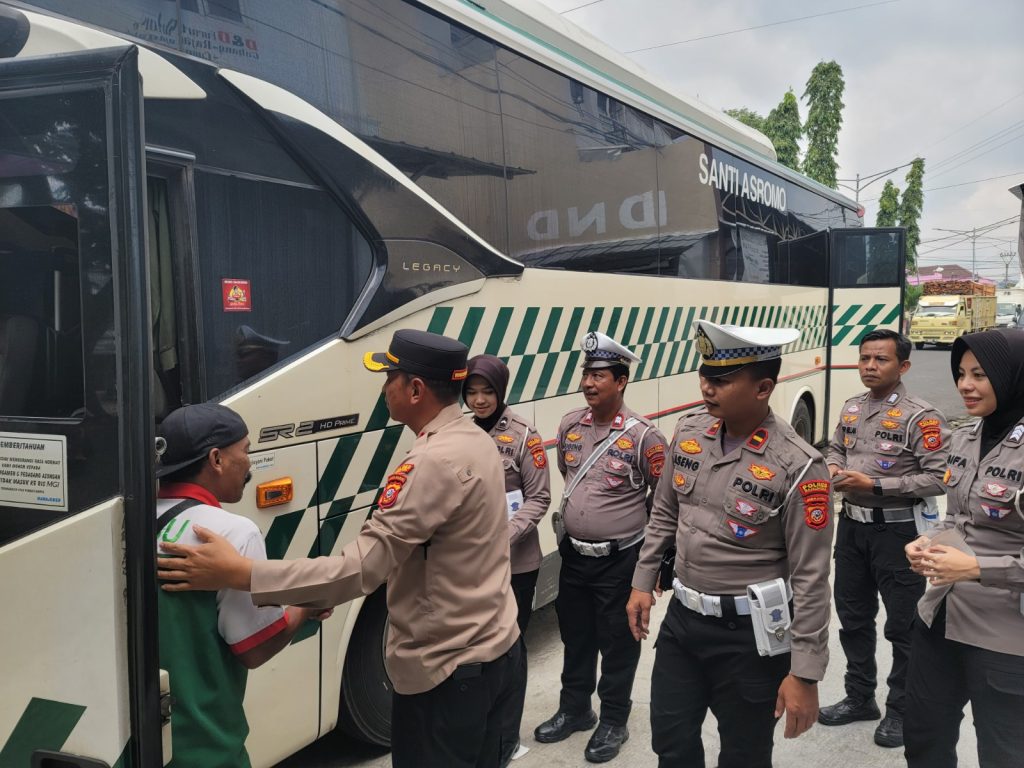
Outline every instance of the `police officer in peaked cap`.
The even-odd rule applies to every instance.
[[[557,462],[565,483],[560,509],[554,515],[562,562],[556,608],[564,651],[559,708],[554,715],[535,729],[534,736],[539,742],[556,742],[597,725],[583,753],[591,763],[613,760],[629,736],[627,723],[631,707],[631,691],[640,653],[640,644],[630,633],[624,611],[647,517],[647,497],[660,478],[665,456],[665,438],[649,419],[625,406],[624,400],[631,364],[641,362],[634,353],[603,333],[590,331],[579,342],[584,355],[581,389],[587,404],[568,413],[560,423],[557,436]],[[590,706],[595,686],[601,702],[600,720]],[[596,677],[599,652],[601,660],[600,680]]]
[[[776,417],[768,404],[781,368],[781,347],[798,339],[798,330],[732,327],[697,321],[697,344],[703,359],[699,372],[704,408],[680,418],[669,446],[665,476],[658,486],[627,609],[631,630],[638,641],[647,637],[655,591],[666,590],[671,600],[658,637],[651,689],[652,742],[661,767],[705,765],[701,727],[709,709],[717,718],[721,739],[718,768],[771,768],[776,720],[786,714],[785,737],[794,738],[813,726],[818,712],[817,682],[823,678],[828,656],[829,587],[828,582],[832,535],[830,479],[822,455],[801,439],[788,423]],[[662,569],[663,559],[674,546],[675,559]]]
[[[490,436],[464,418],[457,402],[467,373],[467,347],[456,340],[419,330],[397,330],[386,352],[366,353],[364,367],[387,375],[382,389],[391,417],[409,427],[417,435],[411,451],[389,475],[372,514],[355,539],[334,556],[300,560],[252,562],[211,533],[199,547],[166,546],[164,550],[182,557],[160,574],[182,583],[163,586],[166,590],[231,588],[250,591],[256,605],[332,606],[371,593],[386,582],[389,623],[386,664],[394,689],[392,704],[392,761],[395,766],[446,768],[497,768],[503,754],[502,725],[513,705],[521,652],[516,603],[510,588],[510,568],[503,466]]]

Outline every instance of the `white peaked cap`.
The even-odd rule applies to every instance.
[[[702,356],[701,375],[724,375],[750,363],[782,357],[782,347],[797,341],[801,334],[800,330],[792,328],[769,328],[722,325],[699,319],[696,323],[696,343]]]
[[[579,346],[584,353],[584,360],[580,368],[602,368],[620,364],[628,366],[633,363],[638,363],[642,360],[627,348],[605,334],[592,330],[580,338]]]

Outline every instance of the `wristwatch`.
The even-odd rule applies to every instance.
[[[818,681],[813,679],[795,676],[799,681],[805,684],[810,685],[817,685]]]
[[[873,494],[879,496],[883,495],[883,491],[880,479],[876,477],[873,482]]]

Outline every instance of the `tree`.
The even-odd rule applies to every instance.
[[[899,208],[899,226],[906,228],[906,270],[911,271],[916,268],[917,250],[920,239],[920,232],[918,224],[923,208],[923,186],[924,166],[925,162],[923,158],[915,158],[906,176],[906,187],[903,193]]]
[[[819,62],[812,72],[802,96],[808,103],[807,121],[804,127],[808,142],[807,150],[802,169],[806,175],[833,189],[837,188],[836,174],[837,164],[835,159],[842,120],[844,82],[842,69],[836,61]]]
[[[876,220],[876,227],[896,227],[899,214],[899,189],[893,184],[891,180],[887,180],[883,188],[879,202],[879,208]]]
[[[725,110],[726,114],[759,131],[764,132],[765,126],[765,119],[757,113],[745,107]]]
[[[799,171],[799,147],[798,142],[802,134],[802,128],[799,112],[799,105],[793,90],[789,89],[778,106],[771,111],[765,120],[763,131],[772,142],[775,148],[778,160],[782,164],[794,170]]]

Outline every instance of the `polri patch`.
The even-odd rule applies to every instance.
[[[541,446],[542,442],[540,437],[534,437],[527,440],[526,447],[530,449]]]
[[[942,447],[940,420],[935,418],[921,419],[917,424],[922,434],[922,444],[926,451],[935,451]]]
[[[811,480],[799,484],[798,488],[803,498],[806,525],[815,530],[822,530],[828,525],[829,494],[831,489],[831,482],[827,480]]]

